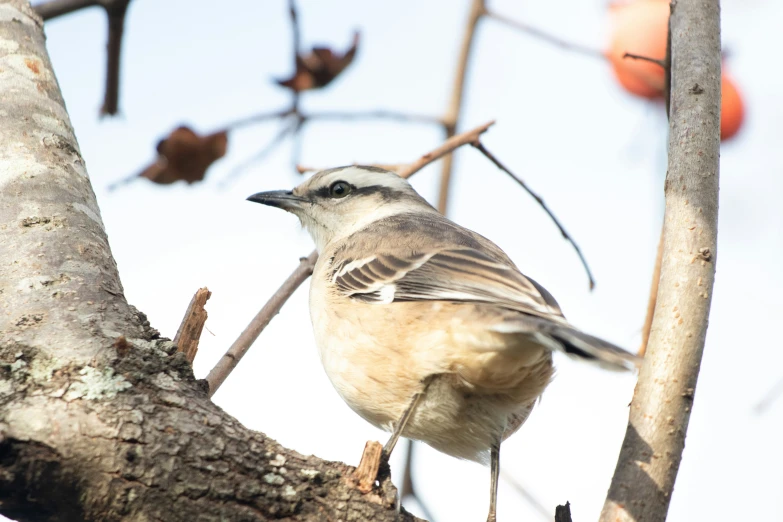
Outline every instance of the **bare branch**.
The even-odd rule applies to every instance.
[[[606,57],[603,51],[567,41],[560,38],[535,27],[507,17],[496,12],[490,11],[487,16],[506,25],[536,38],[540,40],[565,50],[600,59],[605,60]]]
[[[666,202],[664,222],[664,243],[659,288],[649,343],[630,410],[628,427],[601,517],[600,522],[665,521],[683,452],[705,340],[714,282],[717,238],[719,171],[720,71],[720,0],[678,0],[672,7],[670,22],[671,48],[671,108],[668,170],[664,187]]]
[[[271,320],[277,314],[288,299],[303,282],[311,275],[318,256],[314,250],[308,257],[300,259],[300,264],[263,307],[219,361],[209,373],[206,379],[209,384],[209,394],[210,398],[215,393]]]
[[[486,13],[486,7],[485,0],[472,0],[469,15],[464,33],[452,89],[450,101],[443,119],[447,140],[455,135],[459,124],[459,117],[463,99],[465,82],[468,63],[478,22]],[[445,215],[447,210],[454,159],[452,155],[448,155],[442,164],[437,209]]]
[[[439,125],[443,125],[442,121],[435,117],[427,115],[407,114],[393,111],[379,110],[360,112],[324,112],[308,114],[301,114],[296,104],[288,109],[262,113],[234,121],[224,127],[224,130],[236,130],[243,127],[276,119],[284,120],[289,117],[293,117],[295,121],[285,123],[273,139],[258,152],[234,168],[221,182],[221,186],[226,186],[242,174],[250,165],[260,162],[277,148],[289,135],[298,138],[302,129],[305,124],[315,120],[334,120],[347,121],[363,119],[385,119],[403,122]],[[297,163],[299,143],[294,143],[294,164]]]
[[[656,258],[654,266],[646,315],[641,334],[642,338],[640,346],[637,353],[642,358],[646,351],[648,343],[654,315],[658,292],[663,251],[663,229],[662,229],[657,249]]]
[[[477,140],[472,145],[476,148],[501,170],[507,174],[515,181],[530,195],[534,198],[539,205],[547,214],[557,227],[562,235],[572,246],[576,252],[587,274],[589,281],[589,288],[592,290],[595,286],[595,281],[586,260],[583,255],[580,248],[575,241],[567,232],[554,214],[548,207],[542,198],[532,191],[524,181],[513,173],[506,167],[491,153],[487,150],[481,142]]]
[[[645,56],[626,52],[623,56],[623,59],[632,59],[636,60],[645,61],[658,65],[663,68],[666,68],[666,61]]]
[[[104,8],[107,14],[108,32],[106,82],[104,101],[100,111],[100,116],[117,114],[119,97],[121,45],[124,29],[125,17],[130,0],[53,0],[48,2],[34,6],[34,10],[46,21],[56,17],[68,14],[87,7],[100,6]]]
[[[300,259],[300,266],[295,270],[266,304],[262,308],[224,355],[213,369],[209,373],[206,379],[209,384],[209,395],[212,397],[271,320],[280,310],[284,304],[296,290],[312,273],[318,255],[315,250],[306,258]],[[423,156],[398,172],[399,176],[406,178],[411,176],[426,166],[461,146],[476,141],[480,135],[488,129],[494,122],[490,122],[447,140],[444,144]]]
[[[350,112],[322,112],[306,114],[301,115],[303,119],[309,122],[316,120],[330,120],[347,121],[364,119],[393,120],[402,122],[427,124],[443,126],[444,124],[443,120],[435,116],[416,114],[409,114],[401,112],[379,109],[377,110]]]
[[[120,80],[120,69],[121,47],[126,13],[130,0],[102,0],[101,4],[105,8],[108,21],[108,33],[106,83],[104,101],[100,113],[102,115],[116,115],[118,111]]]
[[[531,507],[539,514],[542,519],[548,522],[552,520],[550,512],[541,502],[510,474],[501,468],[500,477],[515,490],[515,492],[528,502]]]
[[[192,366],[197,352],[201,334],[208,316],[205,307],[206,302],[211,296],[211,292],[205,287],[198,290],[193,297],[189,305],[182,322],[174,338],[173,342],[177,347],[177,351],[185,354],[188,361]]]
[[[52,1],[34,5],[33,8],[42,18],[45,21],[74,12],[81,9],[101,5],[100,0],[50,0]]]
[[[281,119],[294,114],[294,108],[288,108],[288,109],[259,113],[230,122],[223,126],[221,130],[230,131],[238,130],[245,127],[266,122],[277,119]]]
[[[447,157],[451,152],[464,145],[472,144],[478,140],[480,135],[487,131],[496,122],[490,121],[471,130],[452,137],[446,140],[441,146],[426,154],[406,167],[401,168],[397,173],[402,177],[407,178],[411,176],[429,164],[443,157]]]
[[[289,122],[284,124],[271,140],[259,151],[251,157],[246,159],[232,169],[220,182],[220,187],[225,187],[244,173],[248,167],[261,161],[274,151],[284,140],[287,136],[295,133],[299,125]]]
[[[402,484],[399,493],[400,502],[404,501],[408,498],[414,499],[417,503],[426,520],[433,522],[435,519],[424,502],[419,496],[415,487],[412,476],[412,467],[414,458],[415,442],[410,439],[406,439],[406,460],[403,478],[401,482]]]
[[[776,401],[783,392],[783,378],[780,378],[768,393],[755,405],[754,410],[756,414],[760,414],[764,412],[770,405]]]
[[[301,49],[301,33],[295,0],[289,0],[288,4],[289,6],[289,14],[291,22],[292,32],[292,44],[294,57],[299,56]]]

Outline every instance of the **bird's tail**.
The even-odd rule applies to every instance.
[[[615,345],[574,328],[561,317],[552,319],[517,313],[509,313],[498,322],[489,328],[495,332],[514,335],[520,334],[537,338],[538,342],[546,346],[553,351],[560,351],[574,358],[589,362],[610,370],[636,370],[641,366],[642,358]]]
[[[593,363],[610,370],[636,370],[641,366],[642,358],[606,341],[564,325],[557,325],[548,334],[562,346],[562,351],[572,357]]]

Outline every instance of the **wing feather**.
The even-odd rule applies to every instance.
[[[618,347],[575,329],[566,321],[558,304],[551,294],[535,281],[522,274],[508,257],[492,242],[437,215],[404,215],[391,217],[374,224],[372,233],[358,232],[331,253],[331,277],[336,291],[346,297],[372,305],[417,301],[441,301],[485,304],[495,321],[486,328],[504,334],[535,337],[544,346],[612,369],[631,368],[639,365],[640,359]],[[367,252],[375,252],[371,257],[359,257]],[[334,264],[336,257],[342,260]]]
[[[502,263],[470,247],[455,247],[424,253],[414,252],[406,256],[381,253],[360,261],[348,260],[335,267],[333,282],[344,295],[366,302],[385,303],[396,301],[410,301],[433,300],[487,303],[529,314],[545,317],[563,317],[560,308],[551,296],[542,292],[542,287],[520,273],[514,266]]]

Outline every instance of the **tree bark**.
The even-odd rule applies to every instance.
[[[183,521],[287,519],[300,521],[341,520],[393,521],[415,519],[395,510],[396,491],[387,479],[367,494],[361,494],[349,478],[354,468],[289,451],[262,434],[247,429],[208,400],[206,382],[195,380],[183,353],[149,326],[145,316],[126,302],[96,201],[45,47],[42,21],[25,0],[0,0],[0,323],[0,513],[19,520]]]
[[[671,107],[668,169],[665,185],[664,245],[658,294],[649,343],[632,404],[627,431],[601,518],[602,522],[647,521],[665,521],[681,459],[704,346],[714,282],[716,260],[719,174],[719,133],[721,93],[720,30],[720,0],[677,0],[672,2],[670,25],[671,45]]]

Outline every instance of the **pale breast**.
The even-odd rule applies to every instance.
[[[425,398],[412,418],[404,435],[427,442],[445,453],[464,458],[478,459],[489,446],[498,431],[502,433],[524,411],[540,396],[552,376],[551,352],[530,337],[495,332],[485,326],[492,320],[493,309],[485,305],[431,301],[423,302],[363,303],[340,295],[329,286],[329,280],[318,272],[318,265],[311,284],[310,311],[321,361],[330,380],[340,395],[352,409],[377,427],[390,430],[429,376],[442,375],[448,377],[439,381],[437,393]]]

